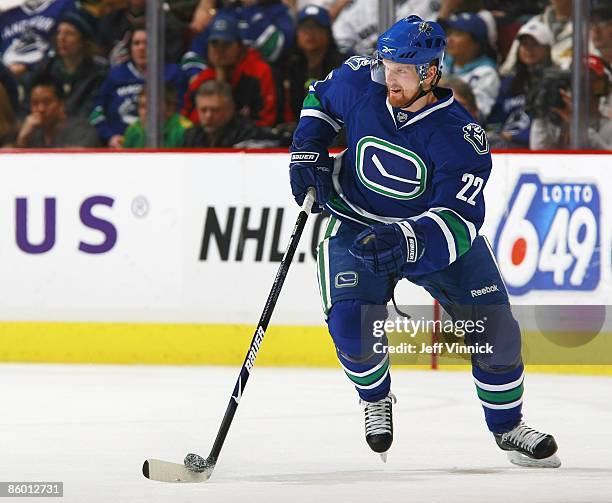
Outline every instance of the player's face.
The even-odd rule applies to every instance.
[[[417,92],[419,87],[419,79],[414,65],[398,63],[386,60],[382,60],[385,70],[385,80],[387,87],[389,101],[392,106],[396,107],[400,107],[412,99]]]
[[[546,45],[542,45],[537,42],[535,38],[529,35],[524,35],[520,37],[519,44],[518,57],[524,64],[529,66],[538,64],[544,60],[549,53],[549,47]]]
[[[216,95],[196,96],[196,108],[198,113],[200,124],[207,133],[213,133],[218,131],[230,121],[234,113],[234,107],[232,103],[227,100],[224,96]]]
[[[78,56],[81,52],[83,48],[83,44],[80,32],[72,25],[68,23],[60,23],[57,30],[57,35],[56,42],[58,54],[62,57],[66,57],[68,58]]]
[[[42,126],[46,128],[49,127],[53,127],[61,118],[63,109],[63,105],[60,99],[57,97],[53,88],[49,86],[40,85],[33,88],[30,99],[30,108],[32,113],[40,116]]]

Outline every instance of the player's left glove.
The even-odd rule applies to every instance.
[[[401,272],[401,268],[408,262],[416,262],[422,253],[418,249],[418,242],[414,231],[408,222],[402,222],[391,224],[374,224],[359,234],[354,241],[349,251],[353,256],[362,261],[368,270],[376,274],[390,274],[397,275]]]

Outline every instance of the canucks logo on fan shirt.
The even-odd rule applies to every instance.
[[[496,255],[510,294],[521,295],[533,290],[594,290],[600,282],[600,197],[597,185],[588,183],[543,183],[536,174],[524,174],[519,179],[509,203],[507,211],[498,228],[495,240]]]

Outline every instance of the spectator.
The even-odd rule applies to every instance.
[[[94,56],[95,48],[93,41],[95,36],[96,19],[86,11],[80,10],[71,10],[64,14],[59,22],[55,39],[55,51],[50,52],[40,63],[33,68],[31,80],[36,81],[43,75],[48,76],[61,84],[66,98],[64,104],[66,115],[71,116],[88,117],[93,110],[96,93],[106,75],[106,66],[100,58]]]
[[[513,73],[502,80],[500,93],[489,118],[489,129],[488,134],[490,146],[494,148],[529,148],[529,136],[532,118],[528,112],[528,98],[533,95],[541,84],[544,69],[551,66],[550,50],[553,43],[553,34],[546,25],[535,19],[522,26],[517,35],[519,43],[518,56]]]
[[[477,107],[476,100],[471,88],[466,82],[457,77],[450,77],[448,78],[443,78],[440,82],[440,87],[450,88],[453,92],[454,99],[462,105],[472,116],[477,123],[481,123],[480,113]]]
[[[240,38],[246,46],[258,50],[263,59],[273,66],[282,64],[286,59],[293,49],[295,37],[295,25],[287,7],[279,0],[243,0],[239,6],[234,2],[225,1],[216,3],[221,7],[217,9],[209,9],[217,15],[214,19],[232,16],[238,21]],[[208,43],[212,27],[209,21],[206,27],[192,42],[191,46],[181,60],[181,67],[184,72],[193,75],[206,68]]]
[[[15,141],[17,132],[17,123],[15,111],[11,102],[11,100],[3,84],[0,81],[0,148],[12,147]]]
[[[329,13],[332,22],[336,19],[339,14],[352,0],[285,0],[285,4],[287,5],[296,13],[302,10],[309,5],[314,5],[326,9]]]
[[[572,0],[551,0],[551,4],[546,8],[542,14],[533,17],[530,21],[534,19],[546,24],[553,34],[553,44],[551,48],[551,59],[553,64],[563,69],[567,69],[570,67],[572,58]],[[501,75],[508,75],[511,73],[517,58],[518,40],[515,41],[510,50],[506,59],[500,69]]]
[[[15,76],[20,76],[25,74],[29,67],[41,60],[48,51],[51,38],[55,31],[58,19],[68,10],[74,8],[74,0],[29,0],[22,5],[0,14],[0,52],[3,64],[7,66]]]
[[[276,122],[278,101],[276,87],[271,68],[260,56],[258,52],[245,46],[240,38],[240,33],[237,20],[234,16],[226,14],[219,14],[212,23],[208,44],[208,58],[210,67],[201,72],[191,80],[188,91],[185,96],[183,114],[194,123],[198,122],[198,115],[195,109],[193,96],[201,84],[209,80],[217,80],[229,82],[234,92],[234,97],[239,114],[254,121],[259,126],[271,126]]]
[[[584,148],[595,149],[612,150],[612,119],[603,116],[600,110],[600,99],[610,93],[611,78],[610,69],[602,58],[590,54],[588,63],[590,88],[588,110],[589,119],[587,135],[587,144]],[[572,103],[570,91],[560,90],[563,107],[554,107],[550,110],[556,115],[534,118],[530,134],[530,148],[534,150],[549,149],[567,149],[570,141],[570,125],[572,114]]]
[[[608,0],[594,0],[593,3],[591,16],[590,35],[592,43],[596,53],[610,66],[612,66],[612,3]]]
[[[163,112],[165,119],[163,131],[163,143],[165,148],[178,148],[183,146],[185,132],[194,125],[191,122],[176,112],[178,102],[177,97],[177,92],[173,85],[167,84],[164,88],[164,99]],[[144,86],[138,96],[138,106],[139,120],[128,127],[125,132],[123,148],[142,148],[146,147],[147,102],[146,89]]]
[[[114,149],[122,146],[124,132],[127,127],[138,119],[137,98],[144,84],[144,78],[147,68],[147,32],[142,29],[137,29],[132,32],[130,43],[130,60],[112,68],[99,90],[94,109],[89,119],[96,128],[103,142]],[[182,76],[177,65],[165,64],[165,81],[173,84],[179,90],[184,88]]]
[[[487,118],[497,97],[500,86],[500,81],[497,73],[495,61],[489,56],[492,52],[489,42],[487,26],[479,14],[469,13],[463,13],[458,15],[454,15],[447,21],[448,31],[448,38],[447,55],[445,59],[444,66],[447,74],[451,76],[457,76],[469,84],[476,98],[477,105],[483,119]]]
[[[100,146],[99,139],[95,129],[89,125],[86,119],[75,117],[69,117],[65,114],[63,90],[59,84],[48,78],[42,78],[34,83],[31,90],[29,107],[31,112],[26,118],[18,134],[15,146],[21,148],[47,148],[96,147]]]
[[[236,114],[236,108],[231,87],[228,83],[214,80],[209,80],[201,85],[196,94],[195,100],[198,119],[196,125],[185,132],[184,146],[192,148],[229,148],[255,140],[274,140],[273,136]]]
[[[333,25],[333,34],[340,51],[346,54],[370,55],[375,47],[378,36],[378,21],[379,17],[378,2],[370,0],[353,0],[347,4],[339,14]],[[400,19],[409,15],[415,14],[426,20],[435,18],[438,6],[436,2],[417,0],[408,0],[397,4],[396,9],[396,19]]]
[[[591,18],[590,33],[593,53],[601,57],[606,63],[608,67],[612,67],[612,5],[609,0],[593,0]],[[604,116],[612,119],[612,91],[607,97],[602,98],[601,109]]]
[[[294,55],[290,58],[287,71],[289,94],[289,102],[294,120],[299,119],[303,101],[308,93],[309,85],[314,81],[324,79],[329,72],[342,64],[345,58],[337,49],[331,30],[331,19],[328,12],[324,9],[311,4],[300,11],[297,18],[297,47]]]
[[[245,27],[244,40],[245,44],[259,51],[264,60],[272,65],[284,61],[293,50],[295,38],[295,24],[287,7],[279,0],[242,0],[242,8],[238,10]]]
[[[100,20],[99,38],[98,42],[101,47],[111,66],[116,66],[129,60],[129,42],[133,32],[137,29],[145,29],[146,18],[145,14],[146,0],[127,0],[127,8],[122,8],[112,11]],[[165,57],[168,62],[178,62],[183,52],[182,24],[171,12],[165,12]]]

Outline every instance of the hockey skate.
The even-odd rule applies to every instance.
[[[373,451],[379,454],[382,460],[386,463],[387,457],[387,452],[391,446],[393,439],[392,404],[396,402],[396,398],[391,392],[383,399],[376,402],[367,402],[360,399],[360,404],[364,406],[365,422],[365,435],[367,443]]]
[[[497,445],[503,450],[507,451],[508,458],[511,463],[523,467],[532,467],[557,468],[562,465],[559,457],[555,454],[558,448],[555,440],[553,436],[549,434],[539,432],[527,426],[521,421],[516,427],[506,433],[498,434],[494,434]]]

